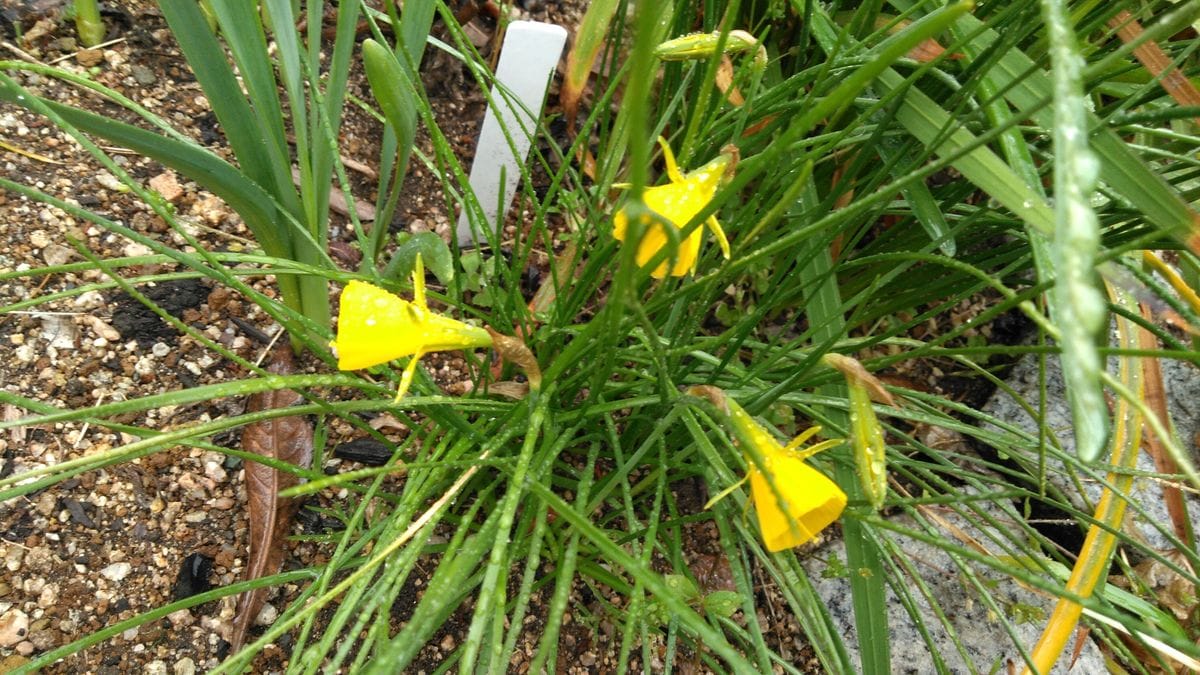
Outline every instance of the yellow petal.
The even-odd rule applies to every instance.
[[[682,176],[668,145],[660,138],[671,183],[648,188],[643,193],[644,205],[676,228],[682,229],[710,202],[733,161],[733,153],[724,153],[695,171]],[[702,239],[701,227],[693,230],[680,244],[675,260],[662,262],[651,274],[657,279],[667,275],[684,276],[695,271]],[[639,266],[645,266],[667,243],[668,237],[661,223],[649,221],[637,249],[636,259]],[[613,217],[614,238],[624,242],[628,225],[628,213],[622,208]],[[729,258],[729,244],[717,220],[713,217],[706,222],[717,239],[725,257]]]
[[[429,311],[371,284],[352,280],[342,292],[337,339],[332,345],[337,351],[340,370],[353,370],[378,365],[400,357],[429,352],[490,346],[492,340],[485,330]]]
[[[761,470],[752,468],[749,474],[752,494],[764,543],[769,551],[776,552],[800,545],[810,540],[840,516],[847,502],[845,493],[831,480],[801,460],[789,455],[779,453],[769,457],[765,469],[771,472],[775,486],[786,504],[780,503]]]
[[[371,284],[352,280],[342,291],[337,339],[332,345],[337,350],[339,370],[351,370],[365,368],[417,353],[422,350],[420,332],[414,324],[415,313],[411,304],[395,295]]]

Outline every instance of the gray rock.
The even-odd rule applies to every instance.
[[[1010,661],[1017,668],[1024,666],[1017,643],[1030,650],[1040,636],[1056,599],[1023,587],[1012,579],[970,561],[958,561],[971,570],[992,599],[995,609],[982,600],[981,593],[943,549],[893,533],[885,534],[894,540],[962,643],[960,651],[914,580],[906,585],[929,634],[928,643],[892,588],[888,588],[886,602],[894,673],[936,673],[934,654],[939,655],[949,672],[1006,672]],[[850,589],[846,578],[824,578],[834,557],[845,563],[845,543],[837,540],[814,556],[802,561],[815,588],[830,613],[835,629],[845,638],[855,665],[860,662]],[[1185,449],[1195,448],[1192,440],[1200,430],[1200,371],[1189,365],[1163,359],[1161,363],[1173,423]],[[1169,520],[1159,481],[1144,479],[1135,481],[1125,529],[1144,546],[1160,550],[1172,549]],[[1057,358],[1046,359],[1047,398],[1045,406],[1046,422],[1067,454],[1073,453],[1072,424]],[[948,508],[938,508],[940,536],[970,537],[997,555],[1020,555],[1003,548],[1019,531],[1015,526],[1002,532],[983,532]],[[1000,421],[1037,437],[1037,423],[1013,398],[1000,389],[983,409]],[[1018,396],[1038,409],[1039,381],[1037,357],[1032,355],[1021,360],[1006,380]],[[1072,667],[1067,653],[1061,656],[1052,673],[1088,673],[1107,672],[1103,657],[1094,640],[1088,638]],[[981,511],[1002,524],[1018,518],[1007,503],[975,501]],[[1063,464],[1056,461],[1047,466],[1047,477],[1067,494],[1077,493]],[[1102,489],[1097,480],[1082,479],[1087,499],[1094,503]],[[1019,457],[1026,449],[1011,447],[998,449],[1030,463],[1037,460],[1033,455]],[[1139,470],[1154,472],[1153,461],[1143,452],[1138,461]],[[1186,503],[1194,521],[1200,518],[1200,507],[1193,495]],[[894,521],[905,528],[919,527],[908,515],[900,515]],[[963,495],[979,493],[964,486]],[[953,535],[946,531],[947,525],[957,530]]]
[[[131,73],[136,82],[143,86],[148,86],[156,83],[156,75],[153,70],[143,65],[136,64],[131,66]]]
[[[1055,603],[1054,598],[1034,592],[1016,583],[1013,579],[965,559],[958,562],[980,581],[995,608],[985,602],[979,589],[944,550],[930,544],[888,533],[900,545],[911,569],[915,571],[945,617],[944,625],[915,581],[905,585],[929,634],[928,643],[893,589],[889,587],[885,601],[891,646],[892,673],[918,674],[938,672],[934,658],[936,653],[950,673],[1007,672],[1009,661],[1019,670],[1024,664],[1018,643],[1028,650],[1035,644]],[[832,559],[846,562],[845,543],[839,539],[803,563],[818,595],[829,611],[836,631],[844,638],[857,671],[862,673],[849,580],[844,576],[827,579]],[[1057,674],[1106,673],[1104,657],[1093,641],[1088,641],[1072,669],[1063,658],[1051,672]],[[939,517],[978,542],[990,542],[1012,536],[1010,532],[986,533],[947,510],[938,512]],[[982,500],[979,506],[1003,523],[1009,516],[996,504]],[[907,515],[894,519],[904,528],[919,528]],[[952,638],[951,629],[963,646],[960,650]],[[964,488],[964,494],[975,492]]]
[[[1193,366],[1174,360],[1160,360],[1170,414],[1183,448],[1187,450],[1195,447],[1193,439],[1200,430],[1200,372]],[[1150,479],[1137,479],[1130,493],[1134,502],[1127,511],[1126,530],[1136,532],[1135,538],[1142,538],[1147,547],[1161,551],[1174,548],[1170,541],[1170,518],[1165,505],[1161,483]],[[1055,434],[1063,449],[1069,456],[1074,454],[1071,413],[1066,399],[1065,388],[1058,360],[1049,357],[1046,361],[1046,389],[1045,416],[1049,427]],[[1019,404],[1017,400],[1001,391],[997,392],[983,409],[1000,420],[1031,434],[1037,434],[1037,423]],[[1008,383],[1017,395],[1037,408],[1038,392],[1038,359],[1031,355],[1020,360],[1008,378]],[[1065,467],[1056,462],[1048,467],[1047,479],[1068,494],[1075,494],[1076,490]],[[1082,483],[1089,502],[1093,505],[1101,493],[1103,486],[1093,479],[1082,478]],[[1137,467],[1138,471],[1155,472],[1154,462],[1146,451],[1138,455]],[[1200,505],[1195,498],[1186,501],[1193,523],[1200,517]],[[1088,512],[1092,509],[1078,500],[1076,505]],[[1031,462],[1037,461],[1036,456],[1027,454],[1024,459]],[[1005,451],[1020,453],[1025,450],[1011,447]],[[1197,457],[1193,449],[1190,459],[1196,463]],[[1115,365],[1110,363],[1109,372],[1115,372]]]

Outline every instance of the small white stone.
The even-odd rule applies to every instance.
[[[195,620],[189,609],[181,609],[167,615],[167,618],[173,627],[184,627],[192,625]]]
[[[220,462],[216,461],[206,461],[204,467],[205,475],[212,480],[219,483],[225,481],[228,477],[227,473]]]
[[[51,243],[43,248],[43,259],[49,265],[55,266],[65,264],[70,261],[75,254],[75,250],[61,245]]]
[[[52,241],[46,231],[38,229],[29,234],[29,243],[36,248],[43,248],[49,245]]]
[[[130,189],[123,184],[114,176],[110,173],[106,172],[99,172],[96,177],[96,181],[104,188],[117,192],[126,192]]]
[[[256,617],[255,623],[259,626],[269,626],[274,623],[278,616],[278,611],[271,603],[264,603]]]
[[[11,647],[24,639],[28,633],[29,622],[28,617],[25,613],[17,609],[11,609],[0,617],[0,647]]]
[[[152,254],[152,250],[148,247],[139,243],[130,243],[123,247],[123,254],[130,257],[147,256]]]
[[[174,675],[193,675],[196,671],[195,661],[189,657],[184,657],[175,663],[173,667]]]
[[[109,324],[98,317],[91,315],[83,315],[82,321],[88,325],[95,334],[109,342],[115,342],[120,340],[121,336],[119,332]]]
[[[156,342],[151,349],[152,354],[157,357],[161,358],[166,356],[170,353],[171,349],[169,346],[162,342]]]
[[[48,583],[42,589],[38,599],[38,606],[47,609],[56,605],[59,599],[59,588],[58,584]]]
[[[90,307],[99,306],[104,303],[103,296],[97,291],[86,291],[75,298],[74,303],[76,307]]]
[[[36,360],[36,351],[31,345],[23,344],[13,351],[18,361],[25,363],[31,363]]]
[[[111,581],[120,582],[129,575],[132,570],[132,564],[125,562],[118,562],[109,565],[102,569],[100,574]]]
[[[203,511],[193,511],[183,516],[183,521],[190,523],[197,523],[204,522],[207,518],[207,513]]]
[[[161,660],[155,660],[146,664],[143,671],[144,675],[167,675],[168,672],[166,663]]]

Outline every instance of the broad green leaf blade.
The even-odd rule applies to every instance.
[[[924,143],[933,146],[938,156],[949,161],[965,177],[1032,227],[1045,235],[1053,234],[1054,215],[1044,198],[1034,190],[998,156],[983,144],[968,130],[956,124],[951,115],[928,96],[910,86],[904,93],[904,100],[896,112],[896,118],[906,130]],[[908,85],[902,75],[890,69],[880,74],[876,82],[882,94]],[[951,133],[944,133],[948,128],[955,128]]]
[[[878,542],[865,523],[851,514],[859,508],[850,507],[841,521],[847,556],[847,564],[851,570],[849,577],[862,672],[891,672],[890,634],[887,620],[885,572]],[[841,295],[834,272],[834,262],[828,246],[822,240],[811,240],[805,247],[809,249],[808,262],[800,273],[801,288],[805,289],[805,303],[808,322],[817,327],[812,337],[815,344],[830,344],[844,337],[846,328]],[[836,482],[854,500],[862,500],[866,497],[853,464],[838,463],[835,475]],[[810,179],[801,199],[793,206],[793,214],[802,217],[820,203],[814,182]],[[818,393],[846,400],[849,396],[848,386],[838,383],[818,387]],[[823,412],[842,429],[849,429],[851,420],[844,411],[827,407]]]
[[[433,20],[438,4],[433,0],[409,0],[403,3],[403,10],[400,17],[400,38],[397,48],[406,55],[404,66],[412,70],[405,71],[414,74],[418,72],[421,65],[426,43],[430,34]]]
[[[99,12],[98,0],[74,0],[75,22],[80,44],[90,48],[102,42],[106,33],[106,29]]]
[[[397,248],[391,260],[381,275],[385,278],[397,281],[405,281],[415,266],[417,256],[419,255],[423,263],[437,278],[444,286],[454,279],[454,260],[450,248],[440,236],[432,232],[423,232],[406,236]]]
[[[70,124],[87,133],[92,134],[156,160],[188,177],[220,197],[243,218],[266,253],[275,257],[290,258],[290,249],[284,236],[286,229],[278,225],[278,211],[273,207],[274,201],[257,183],[248,180],[245,174],[207,150],[197,145],[170,138],[115,120],[44,99],[36,99]],[[4,76],[0,84],[0,99],[32,109],[31,101],[34,97]]]
[[[1194,252],[1199,247],[1196,238],[1197,216],[1174,188],[1169,185],[1158,172],[1153,170],[1112,130],[1102,126],[1102,122],[1089,112],[1088,117],[1089,128],[1093,129],[1092,148],[1100,161],[1100,179],[1126,198],[1152,223],[1177,240],[1189,245]],[[1046,73],[1020,50],[1006,50],[989,73],[996,86],[1018,111],[1015,117],[1032,119],[1037,125],[1048,129],[1053,127],[1053,112],[1047,105],[1052,97],[1052,86]],[[964,34],[975,36],[971,44],[986,50],[1000,37],[978,19],[968,14],[958,18],[957,28]]]
[[[225,51],[212,33],[203,15],[194,0],[163,0],[160,6],[168,23],[217,117],[242,169],[250,178],[276,197],[291,214],[299,214],[299,200],[291,178],[291,161],[281,126],[282,114],[279,109],[273,74],[268,85],[262,68],[252,68],[244,74],[252,96],[257,92],[262,100],[248,101],[225,55]],[[235,24],[247,21],[258,22],[251,9],[249,19],[237,13]],[[234,25],[232,34],[240,40],[244,27]],[[279,236],[291,244],[286,228]],[[269,86],[274,98],[260,92]],[[239,5],[251,6],[247,3],[232,3],[234,12]],[[271,122],[265,118],[273,112],[275,116]],[[246,41],[254,41],[253,36],[245,36]],[[265,56],[265,43],[261,53]]]
[[[392,51],[374,40],[368,39],[363,42],[363,57],[365,69],[372,93],[381,107],[385,118],[396,139],[396,156],[393,169],[397,182],[402,181],[413,149],[418,113],[417,94],[407,73]],[[375,222],[371,232],[371,250],[367,257],[373,259],[380,253],[388,226],[388,222]]]

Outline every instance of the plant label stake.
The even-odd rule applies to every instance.
[[[483,225],[487,232],[494,231],[511,204],[521,173],[520,167],[525,162],[535,134],[539,116],[544,104],[551,76],[558,64],[568,33],[562,26],[538,22],[514,21],[507,29],[491,93],[491,100],[481,130],[469,182],[484,215]],[[457,227],[459,245],[470,246],[477,243],[464,205]]]

